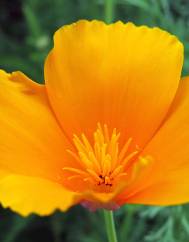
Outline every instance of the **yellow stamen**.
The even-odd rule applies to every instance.
[[[76,179],[82,177],[79,175],[74,175],[67,178],[69,179],[67,180],[71,180]]]
[[[109,133],[107,125],[105,123],[104,128],[104,132],[105,140],[108,144],[109,140]]]
[[[84,152],[79,152],[79,156],[81,160],[85,166],[86,167],[91,167],[93,165],[91,161],[91,160],[88,159],[88,154],[82,153]]]
[[[135,177],[141,167],[148,164],[148,157],[137,157],[139,153],[139,149],[131,150],[132,138],[129,138],[120,150],[118,141],[121,133],[117,133],[116,129],[114,128],[111,135],[109,133],[108,128],[106,124],[102,127],[99,122],[97,125],[97,129],[94,133],[94,144],[91,143],[83,133],[80,139],[78,136],[74,135],[73,141],[77,150],[77,155],[73,151],[67,150],[72,156],[77,161],[81,168],[67,167],[63,168],[63,170],[73,173],[68,179],[70,181],[79,178],[88,184],[88,183],[94,187],[92,188],[102,191],[111,191],[118,182],[122,181],[128,184],[131,180],[127,181],[127,169],[132,173],[128,178]],[[130,171],[130,165],[134,164],[133,167],[133,171]]]
[[[96,180],[99,182],[101,182],[101,178],[95,173],[96,172],[90,169],[87,169],[88,173]]]
[[[75,168],[69,167],[65,167],[63,168],[62,169],[62,170],[72,172],[74,172],[78,174],[84,175],[88,174],[86,172]]]
[[[139,152],[137,151],[135,151],[130,154],[123,160],[122,165],[125,167],[130,160]]]
[[[112,173],[110,177],[112,177],[112,178],[116,176],[121,172],[123,171],[123,166],[121,165],[117,167]]]
[[[126,152],[127,152],[132,140],[132,138],[129,138],[127,142],[125,144],[120,153],[118,158],[118,162],[120,162],[125,156]]]
[[[85,182],[89,182],[93,184],[93,181],[91,177],[86,177],[88,178],[84,178],[83,181]]]
[[[96,168],[95,171],[96,169],[99,174],[101,171],[101,167],[99,163],[94,154],[94,152],[89,152],[89,158],[93,164],[94,166],[94,168]]]

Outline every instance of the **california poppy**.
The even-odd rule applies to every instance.
[[[51,214],[56,208],[64,211],[76,204],[80,203],[92,209],[100,207],[109,209],[113,209],[125,204],[135,203],[140,204],[167,205],[189,202],[189,78],[180,78],[183,61],[183,46],[176,37],[158,28],[138,27],[131,23],[124,24],[120,22],[108,25],[99,21],[82,21],[63,27],[56,32],[54,38],[54,47],[50,52],[45,63],[45,84],[38,84],[19,72],[8,73],[0,71],[0,201],[4,207],[9,207],[20,214],[25,215],[33,212],[42,215]]]

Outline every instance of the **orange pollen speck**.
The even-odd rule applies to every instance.
[[[63,170],[71,173],[72,175],[68,177],[68,180],[81,179],[85,182],[89,183],[93,186],[99,187],[103,187],[103,190],[108,188],[110,189],[121,179],[126,179],[127,175],[127,168],[132,160],[138,156],[139,150],[135,149],[133,152],[129,152],[130,145],[132,141],[132,138],[129,138],[125,144],[119,152],[119,144],[118,142],[120,135],[114,128],[110,137],[107,125],[102,126],[98,123],[97,129],[94,133],[94,145],[92,146],[86,136],[82,134],[80,139],[78,136],[74,135],[73,141],[78,152],[74,152],[69,150],[68,151],[73,157],[77,162],[80,168],[64,167]],[[142,161],[147,158],[142,157]]]

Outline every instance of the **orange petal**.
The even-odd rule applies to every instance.
[[[131,23],[125,24],[118,22],[114,24],[107,25],[99,21],[80,21],[76,23],[62,28],[56,32],[54,39],[54,47],[47,58],[45,66],[45,78],[50,102],[56,114],[58,119],[70,137],[72,137],[73,133],[79,134],[84,132],[88,136],[92,135],[98,122],[107,124],[110,129],[117,128],[121,135],[122,140],[128,140],[131,136],[137,145],[143,146],[152,136],[157,129],[165,115],[175,95],[178,85],[183,59],[183,48],[181,43],[173,36],[157,28],[137,27]]]
[[[152,165],[147,172],[145,172],[134,186],[126,191],[120,197],[120,203],[137,203],[159,205],[171,205],[189,202],[189,77],[182,79],[178,92],[168,116],[163,125],[145,149],[143,153],[148,154],[153,157]]]
[[[0,169],[6,169],[14,173],[26,175],[39,176],[55,180],[59,180],[59,173],[64,164],[68,165],[69,159],[66,158],[69,156],[65,150],[71,148],[57,123],[53,114],[48,104],[48,101],[46,97],[44,86],[31,81],[23,74],[19,72],[8,74],[0,70],[0,153]]]
[[[36,213],[39,215],[48,215],[56,210],[54,209],[59,209],[63,211],[67,210],[71,205],[75,204],[74,193],[67,190],[60,185],[60,184],[49,181],[50,180],[34,177],[30,177],[19,175],[9,175],[0,180],[0,200],[4,207],[11,207],[12,210],[15,211],[24,216],[26,216],[31,213]]]
[[[9,175],[10,172],[6,170],[2,169],[0,169],[0,180],[6,176]]]

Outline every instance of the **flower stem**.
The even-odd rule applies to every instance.
[[[117,239],[116,233],[114,220],[113,213],[114,212],[110,211],[104,210],[104,215],[105,219],[106,229],[108,237],[109,242],[118,242]]]
[[[105,22],[107,23],[111,23],[113,21],[114,15],[115,0],[105,0],[105,7],[104,5],[105,9]]]

